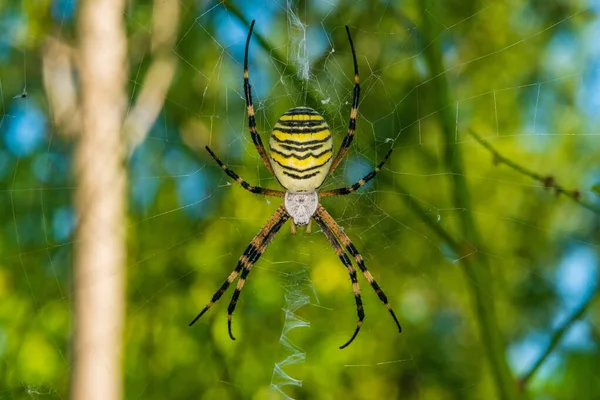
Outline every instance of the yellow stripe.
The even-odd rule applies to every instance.
[[[280,141],[287,140],[291,140],[299,142],[314,140],[324,140],[331,132],[327,129],[321,131],[313,133],[284,133],[274,129],[272,134]]]
[[[301,114],[297,114],[295,115],[284,115],[279,119],[282,121],[319,121],[324,120],[322,116],[318,115]]]

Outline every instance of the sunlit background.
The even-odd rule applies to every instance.
[[[373,1],[345,2],[297,1],[221,2],[179,0],[178,36],[168,51],[177,68],[162,108],[148,134],[132,147],[127,166],[128,179],[126,332],[124,338],[124,390],[127,399],[238,399],[247,398],[392,399],[490,399],[503,397],[494,361],[507,364],[518,393],[533,399],[600,398],[600,305],[597,301],[600,230],[600,5],[599,1]],[[78,218],[73,206],[73,150],[78,138],[52,110],[70,103],[70,88],[57,77],[54,96],[48,95],[48,76],[70,76],[77,88],[77,73],[59,68],[44,77],[44,69],[56,56],[47,48],[57,40],[72,51],[77,45],[77,0],[0,2],[0,287],[0,399],[67,399],[72,368],[72,254]],[[361,333],[348,349],[338,350],[354,331],[356,313],[349,275],[316,225],[309,236],[301,228],[295,237],[285,225],[252,271],[233,317],[234,342],[227,337],[227,308],[233,288],[191,328],[187,326],[233,269],[245,248],[282,200],[250,194],[225,175],[203,149],[208,143],[222,160],[252,184],[278,189],[256,152],[248,131],[242,84],[244,41],[252,18],[256,23],[249,63],[258,127],[264,143],[278,117],[292,106],[307,105],[321,112],[332,128],[336,149],[346,132],[352,97],[352,60],[344,25],[350,26],[357,52],[362,88],[357,134],[347,157],[323,188],[331,189],[350,184],[369,172],[392,146],[395,151],[376,179],[352,195],[322,201],[353,241],[387,295],[402,324],[402,335],[363,276],[359,276],[367,316]],[[153,53],[152,0],[129,2],[123,18],[127,26],[129,71],[128,91],[132,106],[143,89]],[[484,329],[498,330],[499,346],[485,338]]]

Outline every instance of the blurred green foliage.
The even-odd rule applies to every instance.
[[[173,53],[178,57],[178,70],[156,125],[128,162],[131,192],[128,221],[127,306],[123,376],[127,398],[177,399],[278,398],[271,386],[274,366],[290,353],[281,341],[286,301],[306,294],[310,302],[295,312],[311,326],[290,330],[286,337],[306,353],[306,361],[282,367],[303,385],[280,387],[293,398],[347,399],[489,399],[501,397],[490,355],[509,365],[515,388],[548,346],[552,332],[597,288],[600,227],[598,215],[499,162],[468,133],[473,129],[506,158],[580,192],[581,200],[598,207],[593,185],[600,181],[597,101],[590,88],[597,88],[599,10],[583,1],[458,1],[393,3],[384,1],[338,2],[300,2],[290,9],[272,0],[259,3],[182,1],[179,39]],[[70,166],[74,143],[55,126],[42,83],[41,51],[50,36],[77,47],[71,0],[0,3],[0,23],[8,34],[0,44],[0,398],[67,398],[71,371],[72,251],[75,235],[71,196],[74,186]],[[274,188],[278,185],[262,165],[248,134],[242,87],[242,56],[248,22],[256,18],[256,34],[251,43],[250,71],[258,122],[264,143],[277,117],[290,107],[306,104],[318,109],[329,122],[338,145],[345,133],[352,93],[352,61],[343,25],[350,25],[358,55],[362,89],[357,135],[347,158],[324,188],[341,187],[363,176],[392,145],[395,153],[375,181],[349,197],[323,199],[325,206],[355,242],[401,320],[404,332],[398,335],[388,314],[364,279],[360,278],[367,319],[355,343],[342,351],[337,348],[352,334],[356,313],[348,275],[321,232],[292,236],[285,226],[252,271],[234,316],[234,342],[226,334],[226,309],[232,289],[192,329],[187,326],[234,267],[244,248],[280,203],[247,193],[228,179],[201,148],[207,144],[248,182]],[[591,300],[580,321],[573,325],[525,386],[526,397],[550,399],[597,399],[600,392],[598,376],[600,307]],[[148,64],[152,2],[130,2],[126,13],[130,58],[129,94],[135,99]],[[295,40],[304,37],[291,23],[292,11],[309,26],[305,37],[312,65],[308,82],[298,78],[299,58]],[[480,325],[497,325],[503,344],[499,350],[481,337]],[[480,312],[475,292],[495,308],[495,315]],[[461,228],[469,218],[478,234],[476,243]],[[466,266],[489,271],[480,282],[468,273]],[[27,123],[37,111],[43,117],[41,127]],[[24,140],[36,128],[42,139]]]

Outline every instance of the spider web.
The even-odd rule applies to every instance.
[[[481,364],[486,358],[469,289],[478,288],[496,305],[498,323],[508,342],[506,354],[512,372],[519,377],[529,372],[551,340],[551,334],[596,290],[599,241],[598,215],[503,162],[471,136],[471,130],[515,163],[578,192],[582,200],[596,208],[600,205],[591,187],[600,181],[598,114],[600,5],[596,2],[444,2],[423,7],[420,2],[357,2],[346,8],[339,2],[300,2],[268,0],[252,5],[241,2],[180,2],[179,36],[171,49],[179,68],[157,120],[129,160],[128,308],[124,366],[127,399],[168,393],[172,399],[202,395],[206,398],[368,398],[429,397],[494,398],[494,384]],[[45,35],[34,11],[20,5],[0,6],[0,22],[9,36],[0,39],[0,188],[2,231],[0,250],[0,398],[67,398],[70,372],[69,347],[72,305],[71,269],[77,219],[71,199],[74,188],[71,171],[73,141],[65,137],[49,109],[38,60]],[[323,114],[333,132],[336,149],[347,129],[353,83],[352,59],[343,25],[350,25],[358,57],[362,89],[356,137],[345,160],[324,186],[325,190],[352,184],[371,170],[391,146],[395,152],[376,179],[352,195],[322,201],[355,244],[400,318],[405,332],[398,335],[386,310],[363,278],[360,283],[367,317],[359,336],[347,350],[337,350],[351,335],[356,316],[349,277],[321,231],[292,236],[285,226],[252,270],[233,318],[234,342],[226,334],[227,294],[192,329],[186,326],[232,270],[247,244],[278,206],[280,201],[251,195],[225,176],[202,149],[208,143],[220,158],[253,185],[277,188],[251,143],[241,83],[243,54],[248,22],[257,19],[250,50],[250,74],[258,127],[264,143],[277,117],[293,106],[310,105]],[[551,381],[564,382],[577,357],[597,357],[598,345],[598,311],[573,323],[560,345],[532,379],[533,394],[556,393]],[[140,96],[152,54],[149,4],[131,5],[126,14],[132,70],[129,92],[132,102]],[[76,1],[54,0],[50,14],[58,36],[71,39]],[[464,271],[465,263],[486,259],[494,278],[480,282]],[[477,243],[461,228],[468,213],[476,222],[481,240]],[[455,182],[466,182],[469,201],[465,207],[456,206],[462,190]],[[430,53],[441,47],[441,60],[437,68]],[[441,81],[448,82],[449,93],[438,92]],[[440,236],[439,231],[446,232],[461,248]],[[583,375],[597,383],[595,373],[583,370]],[[452,167],[457,158],[463,159],[463,170]]]

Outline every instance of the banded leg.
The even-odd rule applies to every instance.
[[[225,173],[236,181],[245,189],[253,193],[262,195],[280,197],[284,197],[285,193],[277,190],[267,189],[261,187],[253,186],[244,180],[232,170],[227,167],[215,154],[207,145],[206,149],[212,157],[218,164],[222,168]]]
[[[235,341],[235,337],[232,334],[231,323],[232,325],[232,315],[236,307],[239,296],[243,288],[248,275],[252,267],[264,252],[269,244],[281,227],[287,220],[289,216],[282,205],[271,219],[267,223],[263,229],[268,229],[268,232],[260,244],[252,254],[248,256],[247,261],[243,266],[243,270],[228,307],[228,332],[231,339]]]
[[[393,310],[389,304],[387,297],[368,270],[362,257],[347,235],[335,221],[331,215],[319,204],[315,216],[320,217],[324,223],[328,226],[339,239],[349,253],[354,257],[357,264],[372,287],[380,299],[385,305],[397,326],[400,332],[402,332],[401,326]]]
[[[253,142],[258,152],[266,166],[272,175],[274,175],[273,169],[264,147],[260,136],[256,130],[256,126],[254,110],[252,99],[251,86],[249,83],[248,62],[248,57],[249,45],[255,21],[254,19],[251,23],[246,43],[244,61],[244,91],[247,108],[249,124],[249,128]]]
[[[223,294],[245,266],[256,256],[256,253],[262,244],[266,241],[270,241],[276,232],[272,229],[280,220],[289,218],[283,204],[268,221],[265,225],[252,240],[241,257],[239,258],[237,266],[231,273],[227,279],[213,296],[211,300],[199,314],[194,319],[188,326],[191,326],[206,312],[211,308],[214,303],[220,299]]]
[[[319,216],[315,215],[314,218],[315,220],[321,228],[337,254],[341,261],[347,269],[352,283],[355,299],[358,317],[357,325],[352,337],[343,345],[339,349],[343,349],[353,342],[358,334],[364,319],[364,311],[360,294],[360,290],[357,278],[356,270],[336,237],[329,227],[327,226]]]
[[[375,169],[354,184],[348,187],[325,191],[319,192],[319,197],[327,197],[332,196],[345,195],[353,192],[357,190],[365,184],[374,178],[381,169],[388,159],[393,149],[390,149],[383,159],[378,165]]]
[[[328,174],[329,176],[336,169],[346,153],[353,140],[356,127],[356,122],[360,93],[360,89],[358,67],[355,49],[348,26],[346,26],[346,30],[352,52],[355,76],[354,77],[355,84],[353,91],[353,99],[348,131],[332,164]]]

